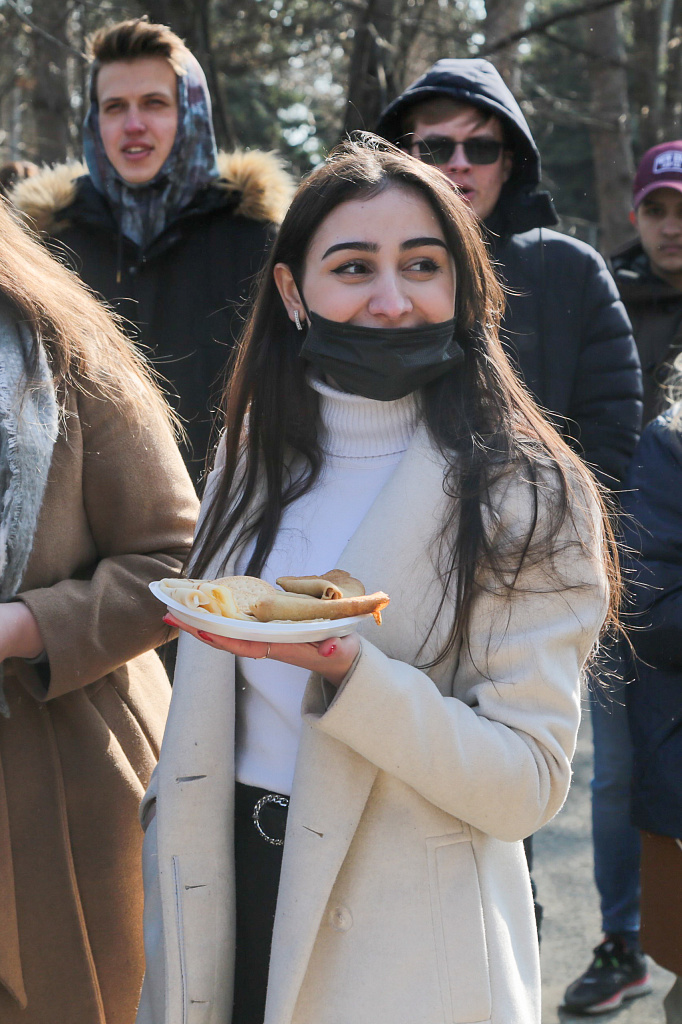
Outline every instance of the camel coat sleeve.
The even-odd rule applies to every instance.
[[[592,495],[575,500],[561,530],[553,568],[531,548],[511,597],[491,579],[481,579],[467,635],[463,642],[451,687],[442,692],[422,670],[388,657],[364,639],[361,654],[328,710],[315,721],[317,728],[345,744],[384,771],[406,783],[435,806],[500,840],[517,841],[536,831],[560,810],[568,791],[580,709],[578,681],[606,613],[609,589],[602,560],[597,506]],[[532,511],[529,486],[517,478],[497,503],[496,532],[501,544],[524,537]]]
[[[29,607],[37,621],[49,663],[49,684],[45,690],[45,673],[34,672],[35,685],[28,684],[36,698],[48,700],[91,683],[168,639],[169,633],[162,620],[163,606],[149,593],[148,582],[179,573],[189,548],[199,505],[171,431],[161,417],[150,409],[140,412],[128,398],[117,404],[90,393],[70,392],[64,426],[56,445],[32,557],[25,577],[28,584],[17,597]],[[36,586],[31,568],[34,562],[43,568]]]

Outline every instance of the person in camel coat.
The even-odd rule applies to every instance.
[[[154,649],[168,638],[158,603],[147,590],[149,581],[178,574],[188,551],[198,504],[174,438],[171,417],[162,395],[139,356],[94,297],[14,221],[4,200],[0,212],[0,480],[3,497],[0,533],[0,656],[4,670],[0,705],[0,1020],[5,1024],[133,1024],[143,971],[140,801],[157,760],[171,693],[166,674]]]

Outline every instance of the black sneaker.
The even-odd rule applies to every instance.
[[[610,935],[594,949],[594,958],[589,968],[567,988],[564,997],[564,1009],[579,1014],[596,1014],[610,1011],[619,1008],[624,1000],[647,994],[652,988],[645,955],[638,949],[629,948],[619,935]]]

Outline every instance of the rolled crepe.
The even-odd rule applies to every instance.
[[[291,593],[276,592],[255,602],[252,606],[252,614],[261,622],[276,620],[302,621],[320,618],[331,620],[352,616],[371,613],[377,622],[381,625],[381,610],[389,604],[389,597],[383,591],[368,595],[328,600]]]
[[[321,577],[315,576],[307,577],[283,577],[277,578],[276,582],[285,591],[292,594],[307,596],[323,600],[335,600],[344,597],[342,590],[333,583]]]
[[[238,576],[226,577],[213,581],[167,579],[160,581],[160,587],[165,595],[189,609],[236,619],[266,622],[276,620],[294,621],[298,622],[317,619],[335,619],[370,613],[381,623],[381,611],[389,602],[387,595],[381,592],[365,596],[363,584],[342,570],[332,570],[323,577],[284,577],[277,581],[281,584],[288,583],[289,592],[281,591],[264,581],[251,576]],[[293,591],[296,586],[303,588],[301,593]],[[319,596],[312,595],[309,590],[315,590]]]
[[[337,600],[342,598],[362,596],[366,594],[364,585],[344,570],[333,569],[319,576],[306,576],[298,577],[290,576],[277,578],[276,582],[284,590],[290,593],[306,595],[324,600]]]

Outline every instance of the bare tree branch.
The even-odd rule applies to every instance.
[[[21,10],[15,0],[5,0],[5,3],[12,9],[19,19],[38,35],[45,40],[56,45],[65,50],[72,55],[86,61],[88,60],[87,55],[76,49],[65,42],[47,32],[38,25],[27,15]]]
[[[597,0],[597,2],[587,3],[544,18],[532,23],[525,28],[510,34],[479,51],[479,56],[486,56],[496,52],[532,35],[544,32],[548,28],[563,21],[590,14],[625,2],[625,0]]]
[[[414,16],[405,17],[403,13],[396,13],[391,16],[391,20],[397,23],[402,30],[412,29],[415,33],[419,31],[426,35],[443,40],[444,27],[442,22],[434,19],[426,19],[421,12]],[[364,11],[367,6],[367,0],[337,0],[337,8],[349,10]],[[460,32],[455,25],[454,30],[450,37],[450,42],[459,45],[466,46],[472,31]],[[619,3],[625,0],[618,0]]]
[[[597,60],[609,66],[620,68],[629,66],[629,61],[616,58],[607,59],[595,51],[589,49],[589,48],[578,45],[551,31],[547,28],[543,33],[548,40],[575,54],[583,56],[591,60]]]
[[[553,117],[564,124],[572,124],[579,123],[591,128],[596,128],[602,131],[614,133],[619,130],[612,121],[596,117],[579,109],[566,99],[555,96],[551,93],[537,81],[533,81],[531,84],[535,94],[545,101]]]

